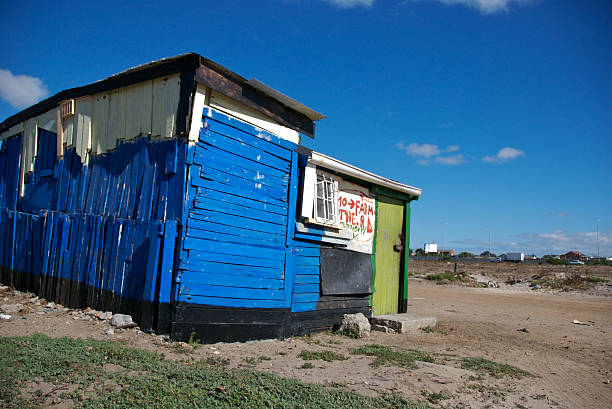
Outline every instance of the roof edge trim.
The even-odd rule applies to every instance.
[[[367,181],[371,183],[414,196],[417,198],[421,195],[422,189],[414,187],[383,177],[349,164],[323,154],[313,151],[310,160],[315,165],[327,168],[334,171]]]

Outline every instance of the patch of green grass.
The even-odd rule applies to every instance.
[[[444,392],[435,392],[437,393],[427,391],[422,389],[421,394],[421,395],[426,398],[426,400],[434,404],[438,404],[439,402],[443,400],[447,400],[452,398],[452,395],[449,394]]]
[[[314,339],[312,335],[311,334],[307,334],[309,335],[298,337],[295,338],[298,339],[310,345],[320,345],[321,343],[321,341],[317,339]]]
[[[507,393],[498,387],[494,386],[485,385],[478,383],[468,384],[464,387],[467,389],[474,390],[484,394],[485,392],[490,397],[498,398],[505,402],[507,395]]]
[[[461,366],[462,369],[466,369],[488,374],[498,379],[507,376],[519,379],[525,377],[534,377],[531,373],[513,366],[507,364],[503,364],[482,358],[476,358],[468,357],[462,359]]]
[[[431,333],[435,332],[435,328],[428,326],[429,327],[425,327],[421,328],[421,331],[425,333]]]
[[[258,357],[258,359],[260,362],[263,361],[267,361],[271,360],[271,358],[263,355],[262,355]]]
[[[301,367],[300,365],[299,369],[310,369],[314,368],[314,365],[312,363],[308,362],[306,363],[304,363]]]
[[[465,272],[446,272],[444,273],[439,273],[427,275],[425,278],[428,280],[435,281],[439,284],[442,284],[450,282],[461,282],[465,283],[470,282],[475,280]]]
[[[347,332],[342,332],[339,330],[330,330],[329,333],[334,336],[346,337],[354,339],[358,339],[359,337],[358,335],[353,333]]]
[[[328,362],[345,360],[349,358],[345,356],[332,351],[327,350],[323,351],[314,351],[302,350],[298,356],[302,359],[307,360],[322,360]]]
[[[224,367],[228,366],[230,362],[230,358],[224,358],[217,356],[209,356],[202,361],[209,366]]]
[[[591,283],[601,283],[608,282],[611,280],[599,277],[587,276],[589,277],[585,277],[584,280]]]
[[[343,408],[427,408],[427,403],[416,403],[398,395],[386,395],[376,398],[365,397],[342,389],[332,389],[319,385],[306,384],[293,379],[285,379],[273,374],[247,370],[233,370],[225,367],[213,366],[206,362],[168,361],[161,355],[148,351],[126,348],[114,342],[79,340],[67,338],[50,338],[40,334],[28,337],[16,337],[0,338],[0,401],[5,408],[35,408],[50,405],[49,396],[37,396],[35,384],[31,395],[20,395],[25,385],[33,380],[52,383],[58,387],[58,392],[76,388],[64,396],[72,401],[74,408],[112,408],[145,407],[165,408],[194,407],[236,408],[291,407],[318,408],[324,407]],[[102,370],[106,364],[113,364],[123,369],[116,371]]]
[[[389,348],[391,347],[375,344],[373,344],[351,349],[350,353],[354,355],[363,355],[377,357],[370,365],[375,368],[376,368],[382,365],[388,365],[399,366],[412,369],[416,367],[416,361],[429,362],[433,363],[435,360],[433,356],[418,350],[407,349],[407,350]]]

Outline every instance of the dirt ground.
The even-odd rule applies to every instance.
[[[338,335],[326,334],[283,340],[192,346],[182,343],[169,342],[163,337],[143,333],[136,328],[112,331],[108,322],[95,317],[95,312],[68,310],[10,289],[0,289],[0,304],[22,303],[25,308],[7,320],[0,320],[0,336],[29,335],[38,332],[54,337],[65,336],[80,338],[112,340],[127,346],[159,351],[170,359],[195,360],[214,358],[228,360],[231,367],[273,371],[283,376],[334,387],[342,387],[370,396],[386,392],[401,393],[415,400],[429,400],[433,406],[452,408],[611,408],[612,401],[612,297],[589,294],[595,290],[573,292],[533,290],[528,287],[498,288],[476,288],[454,285],[439,285],[423,279],[411,279],[409,283],[409,310],[414,314],[438,317],[438,326],[432,330],[398,334],[374,332],[366,339],[354,339]],[[350,349],[369,344],[378,344],[398,348],[417,349],[435,356],[435,363],[417,362],[418,368],[410,369],[394,366],[371,367],[372,357],[351,354]],[[461,368],[462,357],[479,357],[518,367],[535,375],[518,379],[510,376],[498,378]],[[305,361],[297,355],[303,351],[333,351],[348,358],[342,361]],[[608,276],[612,271],[601,270],[602,276]],[[448,268],[443,264],[439,264],[438,271]],[[533,270],[521,274],[528,276]]]

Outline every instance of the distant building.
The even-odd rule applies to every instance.
[[[424,250],[426,254],[433,253],[437,254],[438,252],[438,247],[437,243],[425,243],[424,246]]]
[[[576,251],[569,251],[569,252],[559,256],[561,259],[574,260],[586,260],[587,258],[583,253]]]
[[[437,249],[437,254],[441,256],[446,256],[453,257],[454,255],[454,250],[450,249],[439,249],[438,251]]]
[[[524,253],[521,253],[514,252],[510,253],[506,253],[501,255],[501,259],[504,261],[519,262],[523,262],[525,259]]]

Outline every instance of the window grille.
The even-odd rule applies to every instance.
[[[317,172],[317,176],[315,194],[315,219],[321,223],[336,225],[338,221],[337,203],[338,191],[338,184],[337,179],[329,175]]]

